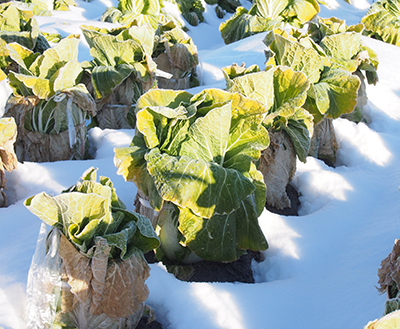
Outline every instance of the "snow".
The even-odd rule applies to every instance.
[[[300,194],[300,217],[287,217],[264,211],[258,221],[270,245],[263,262],[253,264],[256,284],[228,283],[188,283],[177,280],[160,264],[151,265],[151,276],[146,282],[151,292],[147,303],[155,310],[157,319],[165,328],[176,329],[240,329],[271,328],[288,329],[297,328],[358,329],[382,315],[386,296],[379,294],[376,288],[380,263],[391,250],[395,239],[399,237],[400,191],[400,134],[400,48],[364,37],[363,41],[377,53],[380,61],[378,72],[380,80],[376,86],[367,86],[368,103],[366,109],[367,123],[356,124],[343,119],[333,120],[340,146],[336,168],[326,166],[322,161],[308,157],[306,163],[298,162],[293,184]],[[35,249],[41,222],[23,206],[26,198],[43,191],[55,195],[75,183],[84,171],[91,166],[99,168],[99,174],[111,178],[123,202],[132,210],[137,187],[117,175],[113,160],[113,147],[128,145],[134,134],[133,130],[103,130],[97,128],[90,130],[90,140],[96,152],[94,160],[80,161],[63,161],[52,163],[19,163],[17,169],[6,174],[10,207],[0,209],[0,327],[18,329],[24,328],[25,292],[29,268]],[[199,72],[202,86],[190,90],[193,94],[207,87],[226,87],[220,67],[236,63],[257,64],[264,69],[264,33],[225,46],[218,30],[221,21],[215,15],[213,6],[206,6],[205,22],[196,27],[189,26],[189,33],[199,50],[200,61]],[[111,26],[97,21],[108,6],[117,4],[116,0],[96,0],[89,2],[77,0],[77,5],[68,12],[57,12],[51,17],[37,17],[41,29],[48,32],[57,32],[65,36],[71,33],[81,34],[79,25]],[[348,25],[358,23],[373,0],[353,0],[351,6],[342,0],[329,0],[327,6],[321,6],[320,16],[325,18],[335,16],[346,20]],[[89,48],[82,35],[78,60],[90,60]],[[0,116],[4,110],[5,101],[10,91],[3,83],[0,87]]]

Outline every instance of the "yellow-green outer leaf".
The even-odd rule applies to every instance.
[[[23,96],[35,95],[41,99],[49,99],[54,93],[50,80],[44,78],[33,76],[25,75],[11,72],[9,73],[10,85],[15,89],[16,85],[18,82],[27,88],[32,92],[22,95]]]
[[[158,149],[154,149],[145,156],[147,163],[147,168],[150,174],[154,179],[155,184],[159,193],[164,200],[172,202],[181,207],[188,207],[196,214],[203,217],[209,218],[215,214],[228,214],[239,208],[240,202],[255,189],[254,185],[237,170],[227,169],[212,162],[206,162],[202,160],[196,160],[185,156],[179,157],[175,157],[160,153]]]
[[[53,88],[55,92],[64,90],[65,89],[70,88],[76,85],[77,83],[78,78],[82,72],[82,68],[79,62],[77,61],[69,61],[61,68],[60,69],[58,75],[54,82]]]
[[[78,57],[78,51],[79,39],[75,38],[65,38],[52,48],[47,49],[43,54],[43,58],[39,68],[40,73],[40,77],[49,79],[57,72],[60,67],[64,66],[67,62],[72,61],[77,61]]]

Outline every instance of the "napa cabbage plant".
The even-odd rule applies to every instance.
[[[305,162],[310,144],[310,134],[312,133],[313,117],[302,107],[305,102],[310,84],[305,75],[301,72],[296,72],[289,68],[281,66],[273,67],[268,67],[265,71],[261,71],[257,65],[246,68],[243,66],[233,65],[222,69],[227,83],[227,90],[231,92],[238,92],[249,98],[253,98],[265,104],[268,110],[268,114],[264,118],[263,124],[267,129],[278,130],[285,130],[292,140],[295,147],[296,153],[300,161]]]
[[[205,9],[201,1],[199,0],[175,0],[182,15],[189,23],[190,25],[195,26],[204,21],[203,13]]]
[[[6,182],[5,171],[11,171],[17,168],[17,159],[16,155],[14,151],[14,144],[16,140],[17,132],[17,127],[13,118],[0,118],[0,207],[7,207],[7,197],[4,191],[6,188]]]
[[[267,65],[282,65],[291,67],[295,71],[299,71],[305,74],[310,83],[310,87],[307,92],[307,96],[306,101],[303,107],[314,116],[314,131],[310,148],[309,155],[322,159],[330,164],[334,164],[336,160],[336,155],[338,148],[338,144],[333,128],[332,120],[346,114],[353,112],[357,103],[358,90],[360,86],[361,82],[359,78],[351,73],[345,66],[332,59],[326,55],[322,46],[318,45],[317,49],[311,45],[316,44],[310,38],[298,41],[295,37],[288,35],[282,30],[275,30],[266,35],[264,42],[270,49],[266,52],[267,60]]]
[[[307,33],[301,33],[297,30],[292,30],[291,35],[295,37],[298,41],[304,45],[308,45],[315,48],[322,55],[327,58],[333,63],[339,64],[344,67],[351,73],[356,73],[360,79],[366,78],[369,84],[376,84],[378,80],[378,76],[377,72],[379,61],[375,52],[369,47],[364,44],[362,40],[362,35],[364,31],[364,26],[360,23],[355,25],[347,26],[345,21],[334,17],[326,19],[319,18],[314,22],[310,22]]]
[[[78,158],[83,159],[87,150],[86,120],[96,113],[95,103],[84,84],[80,83],[83,70],[77,58],[79,40],[75,38],[68,38],[63,40],[54,47],[47,50],[42,54],[36,53],[16,43],[7,44],[11,59],[17,64],[18,72],[10,71],[8,77],[13,93],[7,101],[6,108],[6,116],[14,117],[18,126],[18,137],[16,145],[18,159],[36,161],[49,161],[64,160],[72,158]]]
[[[228,44],[258,33],[268,31],[274,28],[282,27],[286,22],[299,28],[316,16],[319,12],[319,3],[315,0],[301,0],[291,1],[287,0],[283,1],[279,0],[255,0],[249,11],[243,7],[238,7],[234,15],[225,22],[220,25],[220,31],[225,43]]]
[[[248,68],[243,66],[233,65],[223,69],[227,85],[227,89],[231,92],[237,92],[247,97],[253,98],[263,103],[268,110],[263,122],[264,127],[268,130],[271,142],[268,148],[263,150],[259,165],[259,169],[263,174],[267,190],[266,201],[269,206],[279,209],[290,208],[291,202],[286,192],[286,188],[296,172],[296,154],[300,161],[305,162],[309,151],[311,138],[313,131],[313,116],[302,107],[306,100],[310,83],[303,72],[296,72],[288,67],[269,67],[262,72],[256,64]]]
[[[395,45],[400,46],[400,33],[399,29],[400,25],[400,0],[381,0],[373,3],[361,21],[365,26],[364,34],[370,37]]]
[[[332,39],[328,36],[323,39],[320,44],[323,51],[322,53],[307,43],[299,41],[292,37],[285,35],[284,30],[275,30],[267,35],[264,42],[270,49],[266,52],[267,58],[267,65],[282,65],[291,67],[293,70],[303,72],[311,84],[307,94],[306,102],[304,106],[314,117],[314,122],[317,123],[325,117],[330,118],[336,118],[345,113],[349,113],[354,110],[357,100],[357,92],[360,85],[360,80],[347,69],[346,64],[353,65],[353,69],[357,70],[357,58],[354,62],[348,61],[347,57],[351,57],[354,47],[361,48],[359,44],[353,47],[349,42],[348,36],[353,40],[353,34],[345,34],[343,39],[335,40],[332,46],[328,41]],[[325,56],[326,52],[334,52],[337,45],[341,45],[341,41],[345,44],[339,49],[343,50],[343,55],[336,54],[329,56]],[[324,44],[325,38],[328,38],[327,42]],[[340,36],[340,34],[333,36]]]
[[[264,209],[266,188],[261,174],[252,163],[260,157],[260,152],[268,146],[269,140],[267,130],[261,125],[266,112],[264,104],[236,93],[232,93],[217,89],[208,89],[194,95],[184,91],[162,90],[153,89],[140,98],[136,106],[137,124],[136,133],[129,147],[116,148],[114,161],[120,175],[132,182],[149,198],[149,203],[154,210],[159,211],[158,217],[159,235],[162,245],[157,251],[158,257],[168,264],[179,262],[192,262],[193,258],[225,262],[234,261],[248,250],[264,250],[269,246],[258,224],[258,217]]]
[[[163,24],[173,19],[179,26],[180,22],[171,15],[165,13],[161,0],[119,0],[117,7],[110,7],[102,14],[101,21],[114,23],[118,23],[122,25],[134,24],[138,26],[145,24],[149,24],[154,30],[158,27],[159,23]]]
[[[51,16],[53,10],[65,11],[69,11],[69,6],[76,6],[76,4],[74,0],[22,0],[21,3],[22,3],[30,10],[36,15],[43,16]]]
[[[126,128],[131,126],[127,123],[128,114],[132,106],[142,94],[154,86],[156,81],[156,65],[152,58],[154,43],[154,30],[147,24],[138,27],[134,25],[130,26],[112,29],[97,28],[92,26],[82,26],[81,28],[86,39],[90,47],[90,53],[93,57],[93,61],[83,63],[83,65],[90,74],[91,80],[99,114],[97,118],[101,128]],[[113,116],[117,117],[116,123],[111,122],[104,113],[100,114],[107,107],[114,113]],[[134,121],[130,124],[134,126]]]
[[[47,298],[46,310],[40,311],[53,313],[53,323],[34,323],[45,327],[57,325],[63,328],[92,328],[97,327],[118,328],[122,325],[128,327],[135,327],[142,316],[145,302],[149,293],[145,281],[149,275],[150,270],[144,257],[144,253],[159,246],[159,240],[147,218],[127,210],[124,204],[118,197],[110,179],[102,176],[97,182],[97,169],[89,168],[77,183],[58,195],[51,196],[43,192],[27,199],[24,203],[27,209],[53,228],[47,239],[47,253],[52,252],[47,263],[60,256],[62,265],[56,263],[53,267],[41,269],[40,276],[46,276],[47,271],[51,270],[53,279],[57,272],[64,283],[57,289],[55,282],[43,282],[43,288],[53,294],[53,298]],[[53,238],[58,241],[56,249],[52,243]],[[51,291],[51,284],[55,285]]]
[[[166,89],[186,89],[200,85],[196,77],[196,68],[199,62],[198,57],[197,48],[192,39],[180,27],[175,25],[172,21],[164,25],[160,25],[155,34],[155,48],[152,56],[157,66],[157,71],[161,70],[171,76],[157,76],[158,87]]]
[[[24,8],[17,3],[10,2],[6,3],[0,4],[0,80],[5,79],[13,61],[11,59],[9,55],[9,51],[6,44],[15,42],[35,52],[44,53],[42,52],[50,47],[47,41],[39,29],[39,25],[33,16],[34,16],[33,12]]]

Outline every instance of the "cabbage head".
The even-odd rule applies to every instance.
[[[128,181],[134,182],[141,191],[149,198],[151,206],[160,213],[158,223],[161,228],[160,237],[163,251],[172,261],[182,261],[190,252],[205,260],[222,261],[234,261],[248,249],[255,250],[264,250],[269,246],[258,224],[258,217],[264,209],[266,190],[262,175],[253,164],[260,156],[261,151],[269,145],[268,131],[263,127],[262,122],[267,110],[262,103],[239,94],[216,89],[207,89],[198,94],[193,95],[185,91],[161,90],[154,89],[148,92],[139,99],[136,106],[137,126],[136,134],[129,147],[116,148],[114,161],[120,174]]]

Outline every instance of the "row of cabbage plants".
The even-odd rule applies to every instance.
[[[7,22],[12,22],[14,26],[4,25],[0,33],[2,42],[2,79],[7,78],[13,92],[6,105],[6,116],[14,117],[18,127],[18,135],[16,143],[16,151],[19,161],[51,161],[71,159],[83,159],[88,157],[87,127],[86,120],[93,118],[93,124],[105,128],[120,128],[134,127],[134,115],[130,115],[132,105],[136,103],[139,96],[157,85],[157,74],[161,85],[169,85],[171,80],[179,83],[182,89],[196,83],[195,70],[198,63],[197,49],[185,32],[173,22],[168,22],[155,29],[148,25],[138,26],[132,24],[119,28],[109,30],[96,28],[89,26],[82,26],[82,32],[91,48],[92,61],[81,63],[77,61],[79,40],[74,34],[63,39],[51,47],[39,30],[32,12],[24,9],[13,3],[1,4],[2,15]]]
[[[277,208],[291,207],[285,188],[295,173],[296,157],[303,162],[310,154],[334,165],[337,147],[331,120],[343,116],[358,122],[363,120],[362,108],[366,100],[362,86],[364,82],[376,83],[378,61],[374,52],[362,43],[363,24],[349,27],[339,19],[315,19],[306,30],[295,29],[315,16],[319,9],[317,2],[305,2],[297,7],[284,1],[271,7],[257,0],[247,15],[257,13],[257,22],[263,21],[263,31],[270,30],[265,39],[267,64],[264,70],[254,65],[248,67],[235,65],[223,68],[227,89],[207,89],[195,95],[183,90],[195,84],[195,70],[198,63],[196,47],[175,19],[169,20],[158,1],[147,6],[119,1],[119,8],[110,8],[102,19],[127,25],[110,30],[82,25],[82,32],[91,48],[92,62],[78,63],[77,56],[79,39],[72,35],[57,42],[51,48],[46,38],[54,37],[40,33],[31,11],[9,3],[1,5],[2,15],[14,15],[10,22],[19,22],[9,30],[2,28],[1,37],[4,42],[2,57],[3,78],[7,77],[13,93],[7,103],[6,114],[16,121],[19,133],[15,147],[19,160],[52,161],[61,159],[42,159],[33,152],[42,152],[43,139],[53,150],[45,155],[60,153],[61,145],[54,140],[56,134],[69,149],[68,158],[85,158],[87,154],[86,120],[93,117],[93,124],[105,128],[135,127],[135,135],[130,146],[115,149],[115,164],[119,173],[138,187],[137,212],[129,212],[118,198],[109,179],[101,177],[98,184],[95,168],[88,170],[77,184],[55,197],[42,193],[25,201],[26,207],[54,229],[47,239],[50,246],[47,255],[59,254],[55,264],[59,279],[51,289],[56,297],[50,306],[46,299],[37,307],[54,309],[46,323],[57,323],[64,328],[91,322],[112,327],[116,318],[124,319],[124,325],[135,325],[142,315],[148,292],[144,284],[149,270],[142,254],[155,248],[157,257],[179,276],[187,272],[188,265],[201,259],[222,262],[232,262],[249,250],[266,250],[269,245],[257,221],[266,203]],[[245,16],[238,22],[236,13],[228,24],[240,32],[243,19],[251,27],[253,18]],[[127,286],[124,297],[126,308],[119,308],[120,291],[115,287],[116,277],[120,280],[117,287]],[[305,18],[300,8],[304,5],[311,6],[316,12]],[[281,29],[283,22],[296,25],[289,31]],[[30,44],[15,42],[18,37]],[[288,15],[286,21],[275,16]]]

